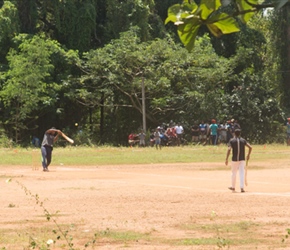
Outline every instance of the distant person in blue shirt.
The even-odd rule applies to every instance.
[[[204,122],[203,120],[199,125],[200,137],[200,141],[201,143],[205,143],[207,138],[207,126]]]
[[[212,145],[217,145],[218,135],[218,125],[216,124],[216,120],[214,119],[212,119],[211,126],[210,124],[209,129],[212,141]]]
[[[34,147],[38,147],[39,149],[40,146],[40,142],[39,138],[38,138],[35,136],[33,136],[32,139],[32,144]]]

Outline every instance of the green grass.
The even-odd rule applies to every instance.
[[[172,163],[208,162],[224,162],[227,148],[224,144],[220,146],[196,146],[174,147],[165,147],[160,150],[149,147],[145,148],[113,147],[74,147],[72,146],[64,148],[60,147],[56,147],[53,151],[52,165],[81,166],[115,165],[134,164]],[[18,148],[6,149],[2,148],[0,151],[0,165],[21,165],[25,166],[35,165],[37,166],[41,165],[41,158],[40,149],[24,148]],[[256,161],[269,161],[277,159],[288,161],[290,160],[289,148],[286,145],[273,144],[269,145],[253,145],[253,150],[251,158],[251,167],[256,167],[252,163]]]
[[[266,231],[275,226],[275,222],[271,223],[254,223],[250,221],[243,221],[236,223],[225,223],[216,221],[208,224],[200,224],[180,225],[180,228],[188,232],[192,231],[194,235],[205,235],[199,238],[191,237],[180,238],[178,237],[169,238],[159,235],[155,235],[155,231],[150,231],[143,233],[135,231],[117,230],[112,230],[108,228],[104,230],[87,232],[83,231],[78,225],[59,225],[63,230],[67,230],[69,239],[71,236],[72,242],[77,242],[81,245],[85,246],[86,244],[91,245],[108,244],[117,246],[121,244],[124,247],[130,247],[140,241],[146,244],[155,246],[162,245],[171,246],[172,250],[176,246],[212,246],[214,250],[229,247],[234,249],[235,246],[243,246],[248,250],[250,245],[254,250],[255,246],[266,245],[271,249],[276,249],[276,247],[285,247],[281,240],[274,237],[269,237],[260,232],[263,229],[267,229]],[[7,245],[29,246],[32,239],[39,245],[44,245],[48,239],[54,239],[56,242],[54,246],[67,249],[67,244],[62,237],[57,239],[59,232],[54,232],[56,228],[50,224],[40,225],[38,220],[33,227],[19,229],[13,231],[9,229],[0,229],[0,243],[3,242]]]
[[[106,230],[100,231],[95,233],[96,237],[104,239],[105,238],[116,243],[116,242],[120,242],[124,243],[127,242],[134,242],[139,240],[143,240],[150,241],[150,233],[141,233],[133,231],[123,231],[111,230],[107,228]]]
[[[29,248],[24,248],[24,246],[29,246],[31,241],[34,240],[39,246],[46,245],[47,240],[52,239],[56,242],[54,246],[67,246],[62,249],[68,249],[67,244],[61,236],[58,240],[58,237],[60,234],[55,226],[45,223],[47,224],[41,225],[38,221],[34,223],[34,227],[24,228],[15,230],[5,229],[0,229],[0,247],[1,243],[5,242],[5,245],[16,245],[23,246],[23,250]],[[151,237],[151,232],[143,233],[132,231],[124,231],[112,230],[108,229],[94,232],[85,232],[81,230],[78,226],[66,224],[68,225],[63,224],[59,226],[65,231],[67,231],[67,237],[72,239],[72,241],[82,241],[84,246],[95,238],[96,240],[113,244],[122,244],[127,245],[135,242],[141,240],[148,242],[154,241]],[[48,249],[44,247],[43,249]]]
[[[263,230],[266,232],[277,226],[277,222],[269,222],[265,223],[248,221],[244,221],[229,223],[223,223],[221,219],[217,221],[213,221],[209,223],[197,224],[199,223],[191,223],[180,225],[181,229],[199,235],[206,235],[206,237],[198,238],[193,238],[177,239],[171,242],[172,244],[181,245],[217,245],[221,244],[231,246],[257,246],[261,244],[266,244],[270,247],[279,244],[279,239],[274,237],[270,237],[263,232]],[[287,222],[278,225],[287,227]]]

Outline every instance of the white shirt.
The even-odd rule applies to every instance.
[[[176,126],[175,128],[176,132],[176,134],[182,134],[183,132],[183,128],[180,124],[180,126]]]

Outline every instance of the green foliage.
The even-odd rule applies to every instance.
[[[289,50],[289,42],[287,34],[287,30],[289,29],[289,15],[288,8],[284,8],[270,12],[269,13],[269,20],[267,28],[268,28],[268,36],[269,52],[268,65],[271,65],[270,70],[266,72],[267,76],[273,83],[279,93],[277,97],[279,99],[281,106],[283,106],[288,117],[290,110],[290,106],[289,99],[290,95],[289,82],[289,54],[284,52]],[[276,45],[279,44],[279,46]]]
[[[228,13],[216,12],[220,9],[221,5],[220,0],[208,1],[202,0],[199,6],[193,1],[184,0],[182,4],[178,4],[174,5],[168,9],[168,16],[164,23],[166,24],[169,22],[174,22],[177,27],[179,36],[182,42],[189,51],[193,50],[195,39],[201,26],[206,25],[209,30],[214,36],[219,37],[223,34],[227,34],[239,31],[238,23],[235,19],[227,14]]]
[[[7,57],[10,69],[4,74],[5,82],[1,91],[0,92],[0,96],[6,109],[6,119],[4,123],[12,127],[14,131],[14,138],[17,143],[19,140],[19,131],[27,129],[27,127],[24,122],[29,118],[35,119],[38,117],[32,114],[38,107],[39,104],[43,107],[50,105],[55,101],[54,95],[59,88],[56,84],[49,80],[49,77],[54,68],[50,61],[50,58],[53,53],[57,53],[60,48],[56,42],[45,39],[41,36],[35,36],[30,39],[23,35],[19,35],[15,39],[20,44],[16,50],[12,48]],[[50,95],[48,95],[48,90],[50,90]]]
[[[144,1],[134,0],[119,2],[115,0],[59,1],[30,0],[18,1],[5,1],[0,10],[0,115],[6,138],[13,138],[14,142],[27,144],[33,134],[40,138],[47,127],[56,126],[74,136],[79,144],[88,145],[102,143],[125,145],[129,132],[140,130],[142,117],[142,102],[141,83],[145,84],[147,126],[150,129],[170,120],[181,121],[188,131],[193,121],[215,119],[222,120],[242,115],[248,124],[257,123],[263,135],[266,129],[282,131],[281,125],[283,113],[289,114],[287,79],[288,66],[285,54],[286,44],[287,12],[283,7],[287,1],[275,1],[275,7],[281,9],[277,12],[266,14],[258,11],[274,4],[270,1],[261,3],[255,0],[243,1],[184,1],[180,4],[174,4],[174,1]],[[169,32],[175,22],[180,37],[187,43],[186,48],[190,50],[195,46],[195,53],[189,53],[174,41],[175,35],[165,34],[165,28],[161,26],[160,20],[165,20]],[[249,95],[255,100],[251,105],[240,95],[248,95],[247,90],[256,89],[260,96],[250,91]],[[82,126],[83,135],[76,133],[75,121]],[[253,119],[259,114],[268,118],[261,123],[261,119]],[[251,127],[248,132],[250,137],[255,134]],[[240,86],[245,86],[245,91],[238,93]],[[275,115],[268,114],[267,110],[277,111]],[[274,100],[274,104],[269,104],[268,99]],[[269,21],[274,14],[273,25]],[[251,110],[243,109],[243,103]],[[210,36],[204,36],[208,29]],[[220,36],[229,32],[230,36]],[[261,140],[255,136],[255,141]]]
[[[5,57],[9,50],[12,45],[12,40],[14,36],[18,34],[19,30],[19,26],[20,24],[18,16],[18,11],[15,5],[10,1],[4,1],[4,5],[0,7],[0,72],[2,71],[5,66],[6,62]]]
[[[210,119],[214,117],[224,119],[244,113],[243,117],[247,117],[242,109],[236,110],[227,104],[229,100],[234,103],[237,98],[234,94],[231,99],[225,94],[223,88],[232,77],[231,66],[236,65],[247,65],[245,53],[241,53],[233,60],[226,60],[217,56],[210,45],[210,40],[206,37],[198,41],[195,54],[190,54],[178,47],[174,43],[161,40],[141,44],[136,33],[124,33],[120,39],[113,42],[101,50],[92,51],[86,55],[87,61],[82,66],[87,73],[82,79],[80,83],[71,88],[73,80],[66,90],[72,91],[65,94],[71,98],[78,98],[80,102],[90,107],[97,107],[101,104],[106,106],[106,114],[111,112],[112,116],[107,116],[105,122],[110,130],[111,138],[104,134],[104,141],[113,140],[114,134],[122,134],[125,142],[127,135],[126,131],[134,130],[141,125],[132,122],[125,127],[121,127],[116,125],[124,123],[127,118],[127,108],[123,106],[129,102],[136,111],[136,117],[141,114],[141,95],[140,84],[143,78],[145,80],[147,100],[147,118],[154,124],[161,124],[161,117],[170,117],[176,120],[183,121],[184,125],[189,127],[193,120]],[[77,142],[87,144],[86,139],[92,136],[88,126],[82,140],[80,134],[76,134]],[[118,104],[118,109],[112,108]],[[10,98],[6,98],[9,105]],[[74,54],[71,58],[75,61]],[[250,117],[248,122],[253,122]],[[151,51],[156,52],[152,56]],[[239,85],[236,81],[235,87]],[[212,105],[217,108],[212,109]]]
[[[254,10],[255,11],[257,10],[253,7],[259,3],[259,0],[248,0],[250,1],[236,0],[237,6],[240,12],[244,12],[246,13],[241,14],[240,17],[243,23],[247,23],[254,14]],[[246,12],[248,11],[250,11],[251,12]]]
[[[19,26],[18,28],[19,23],[18,16],[17,17],[18,12],[17,9],[13,3],[9,1],[4,1],[3,5],[0,9],[0,43],[3,43],[4,40],[13,38],[13,37],[19,30]]]
[[[3,125],[9,132],[9,137],[13,138],[15,142],[20,142],[23,138],[23,133],[28,130],[34,129],[38,127],[37,123],[43,114],[48,110],[54,109],[61,115],[63,97],[63,92],[68,86],[64,82],[65,77],[70,73],[71,65],[78,63],[78,57],[77,52],[71,50],[67,51],[63,50],[58,42],[46,38],[44,34],[32,36],[21,34],[14,38],[15,48],[10,50],[7,58],[9,69],[1,74],[2,84],[0,91],[1,103],[3,106]]]
[[[243,23],[247,23],[253,15],[261,9],[269,7],[275,7],[278,1],[278,8],[280,8],[288,2],[281,0],[275,1],[270,4],[261,4],[259,0],[250,0],[246,1],[242,0],[225,1],[223,4],[221,0],[206,1],[208,0],[202,0],[198,6],[194,1],[184,0],[182,4],[175,4],[168,9],[168,16],[164,23],[173,22],[177,27],[178,33],[181,41],[190,52],[193,49],[195,40],[199,30],[204,24],[212,34],[216,37],[240,31],[240,26],[236,18],[237,16]],[[229,12],[227,7],[230,3],[234,6],[230,12]]]
[[[139,0],[120,1],[114,0],[108,0],[107,16],[108,20],[106,28],[106,32],[105,36],[110,37],[105,40],[109,41],[113,38],[115,39],[120,37],[120,33],[126,31],[132,27],[137,26],[140,30],[140,39],[143,41],[147,41],[151,39],[150,31],[152,28],[150,27],[151,23],[151,17],[153,21],[154,19],[154,24],[159,23],[159,20],[156,21],[157,17],[153,12],[154,5],[154,1],[150,0],[141,1]]]
[[[54,6],[56,11],[54,16],[58,33],[58,39],[65,42],[67,44],[68,48],[77,49],[81,51],[86,51],[91,45],[91,40],[93,35],[96,31],[96,18],[97,14],[95,5],[93,0],[91,1],[83,1],[85,2],[77,1],[58,1],[57,6],[58,7]]]
[[[279,135],[280,125],[283,120],[283,113],[279,107],[279,104],[273,96],[275,95],[275,90],[265,87],[265,83],[260,81],[260,77],[251,75],[241,74],[238,81],[240,85],[234,88],[231,95],[228,100],[229,110],[235,118],[239,120],[244,133],[247,137],[247,138],[256,143],[264,143],[281,141],[281,137]],[[284,134],[283,128],[282,130],[283,135],[282,140],[283,143]],[[267,136],[265,136],[264,131],[267,131]]]
[[[7,136],[4,129],[0,128],[0,147],[7,148],[12,148],[14,145],[13,141],[7,137]]]
[[[127,110],[132,110],[130,124],[123,128],[127,131],[138,128],[140,123],[134,123],[135,117],[140,119],[142,111],[141,94],[141,82],[144,81],[146,94],[146,114],[149,124],[157,125],[162,123],[166,117],[171,117],[171,119],[184,120],[184,114],[192,112],[200,104],[195,102],[203,101],[205,96],[211,91],[219,91],[216,87],[217,82],[222,82],[231,72],[228,65],[223,58],[219,58],[214,52],[210,45],[210,41],[208,37],[201,38],[195,55],[186,53],[188,52],[177,45],[171,40],[163,40],[159,39],[145,43],[141,43],[138,37],[138,30],[133,29],[129,32],[121,34],[121,38],[113,41],[102,49],[91,51],[85,55],[87,60],[82,66],[87,73],[82,78],[80,86],[74,90],[75,94],[70,94],[77,96],[81,102],[91,107],[95,107],[101,104],[106,107],[107,112],[112,112],[115,122],[108,122],[110,133],[114,129],[113,125],[122,124],[121,120],[126,120],[127,114]],[[197,116],[206,114],[210,107],[205,103],[205,110],[200,111]],[[192,99],[192,93],[196,93],[199,98],[196,100]],[[127,133],[119,131],[127,137]],[[118,109],[114,109],[113,106],[118,106]],[[205,118],[210,118],[210,114]],[[119,125],[116,129],[120,129]]]

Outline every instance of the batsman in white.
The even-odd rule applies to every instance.
[[[45,132],[41,146],[42,161],[43,171],[47,172],[48,171],[48,166],[50,165],[52,157],[53,145],[54,142],[58,139],[59,135],[62,135],[62,132],[59,130],[53,127],[50,129],[49,129]]]
[[[234,138],[232,138],[229,142],[228,150],[227,151],[225,164],[228,165],[228,160],[231,150],[233,151],[232,156],[232,165],[231,163],[232,175],[231,180],[232,184],[229,188],[230,190],[235,191],[236,177],[238,169],[239,171],[241,192],[245,192],[244,188],[245,168],[245,164],[246,166],[245,158],[247,161],[250,159],[250,155],[252,150],[252,147],[244,138],[240,137],[241,131],[240,129],[236,129],[234,133]],[[246,159],[245,156],[245,148],[246,146],[249,150]]]

